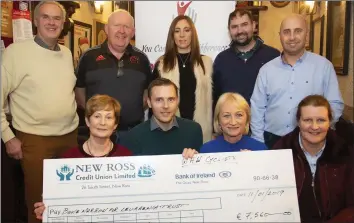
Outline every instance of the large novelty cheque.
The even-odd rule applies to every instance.
[[[202,154],[195,155],[192,159],[183,159],[181,155],[143,156],[105,158],[57,159],[44,161],[44,185],[43,198],[46,208],[43,218],[43,222],[300,222],[298,203],[292,156],[291,150],[280,150],[276,151],[266,151]]]

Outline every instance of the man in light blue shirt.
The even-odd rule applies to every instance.
[[[344,106],[342,97],[339,89],[337,77],[332,63],[322,56],[309,52],[305,50],[307,27],[306,20],[300,15],[296,14],[288,17],[282,21],[280,29],[280,38],[283,49],[283,53],[278,57],[265,64],[260,70],[251,99],[251,123],[252,137],[266,144],[270,149],[279,138],[292,131],[296,126],[296,121],[295,117],[298,103],[305,97],[312,94],[323,95],[329,102],[334,114],[334,123],[337,122],[343,111]]]

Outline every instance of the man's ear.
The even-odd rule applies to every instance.
[[[64,29],[65,23],[65,19],[62,23],[61,27],[60,28],[62,31]]]
[[[253,30],[256,30],[256,25],[257,25],[255,21],[252,21]]]
[[[105,23],[104,30],[106,34],[107,36],[108,34],[107,35],[108,32],[108,25],[106,24]]]
[[[34,18],[34,24],[36,28],[38,27],[38,23],[37,19],[39,18]]]
[[[132,31],[131,38],[133,38],[135,34],[135,28],[136,27],[132,28]]]
[[[151,103],[151,101],[149,97],[147,97],[147,103],[149,108],[152,108]]]

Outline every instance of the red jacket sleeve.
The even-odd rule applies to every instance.
[[[346,179],[348,182],[346,185],[346,196],[345,194],[346,200],[346,207],[339,212],[338,214],[328,221],[326,222],[328,223],[345,222],[350,223],[354,222],[354,147],[350,147],[349,150],[352,151],[350,155],[349,166],[347,173]]]

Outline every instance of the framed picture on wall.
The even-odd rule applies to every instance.
[[[296,1],[298,2],[294,2],[294,12],[304,15],[306,15],[307,11],[307,7],[306,6],[305,1]]]
[[[68,31],[68,33],[65,37],[64,35],[64,45],[68,48],[72,50],[72,31]]]
[[[352,1],[328,1],[327,16],[327,32],[326,53],[326,57],[332,62],[337,74],[342,75],[348,75],[349,55],[350,30],[352,28],[350,23],[351,15],[351,7]]]
[[[306,50],[312,50],[311,39],[311,35],[312,31],[311,30],[312,16],[309,12],[308,14],[308,8],[305,3],[304,1],[297,1],[295,2],[294,3],[293,12],[300,14],[305,18],[308,26],[308,30],[309,30],[307,33],[305,46],[306,48]]]
[[[100,20],[93,19],[93,46],[99,45],[101,44],[106,40],[107,36],[104,29],[106,23]]]
[[[131,13],[131,14],[134,18],[134,1],[112,1],[112,12],[116,10],[117,9],[122,9],[126,10]]]
[[[311,27],[312,19],[312,15],[306,15],[305,18],[307,23],[308,29],[307,35],[306,38],[306,42],[305,44],[306,50],[312,50],[311,39],[311,34],[312,32]]]
[[[84,52],[92,46],[92,25],[77,21],[74,20],[74,23],[73,30],[71,33],[71,49],[73,56],[74,64],[75,69],[81,56]]]
[[[311,46],[312,52],[317,53],[315,54],[323,55],[323,51],[324,33],[324,28],[325,16],[323,15],[324,16],[314,19],[311,23]]]

